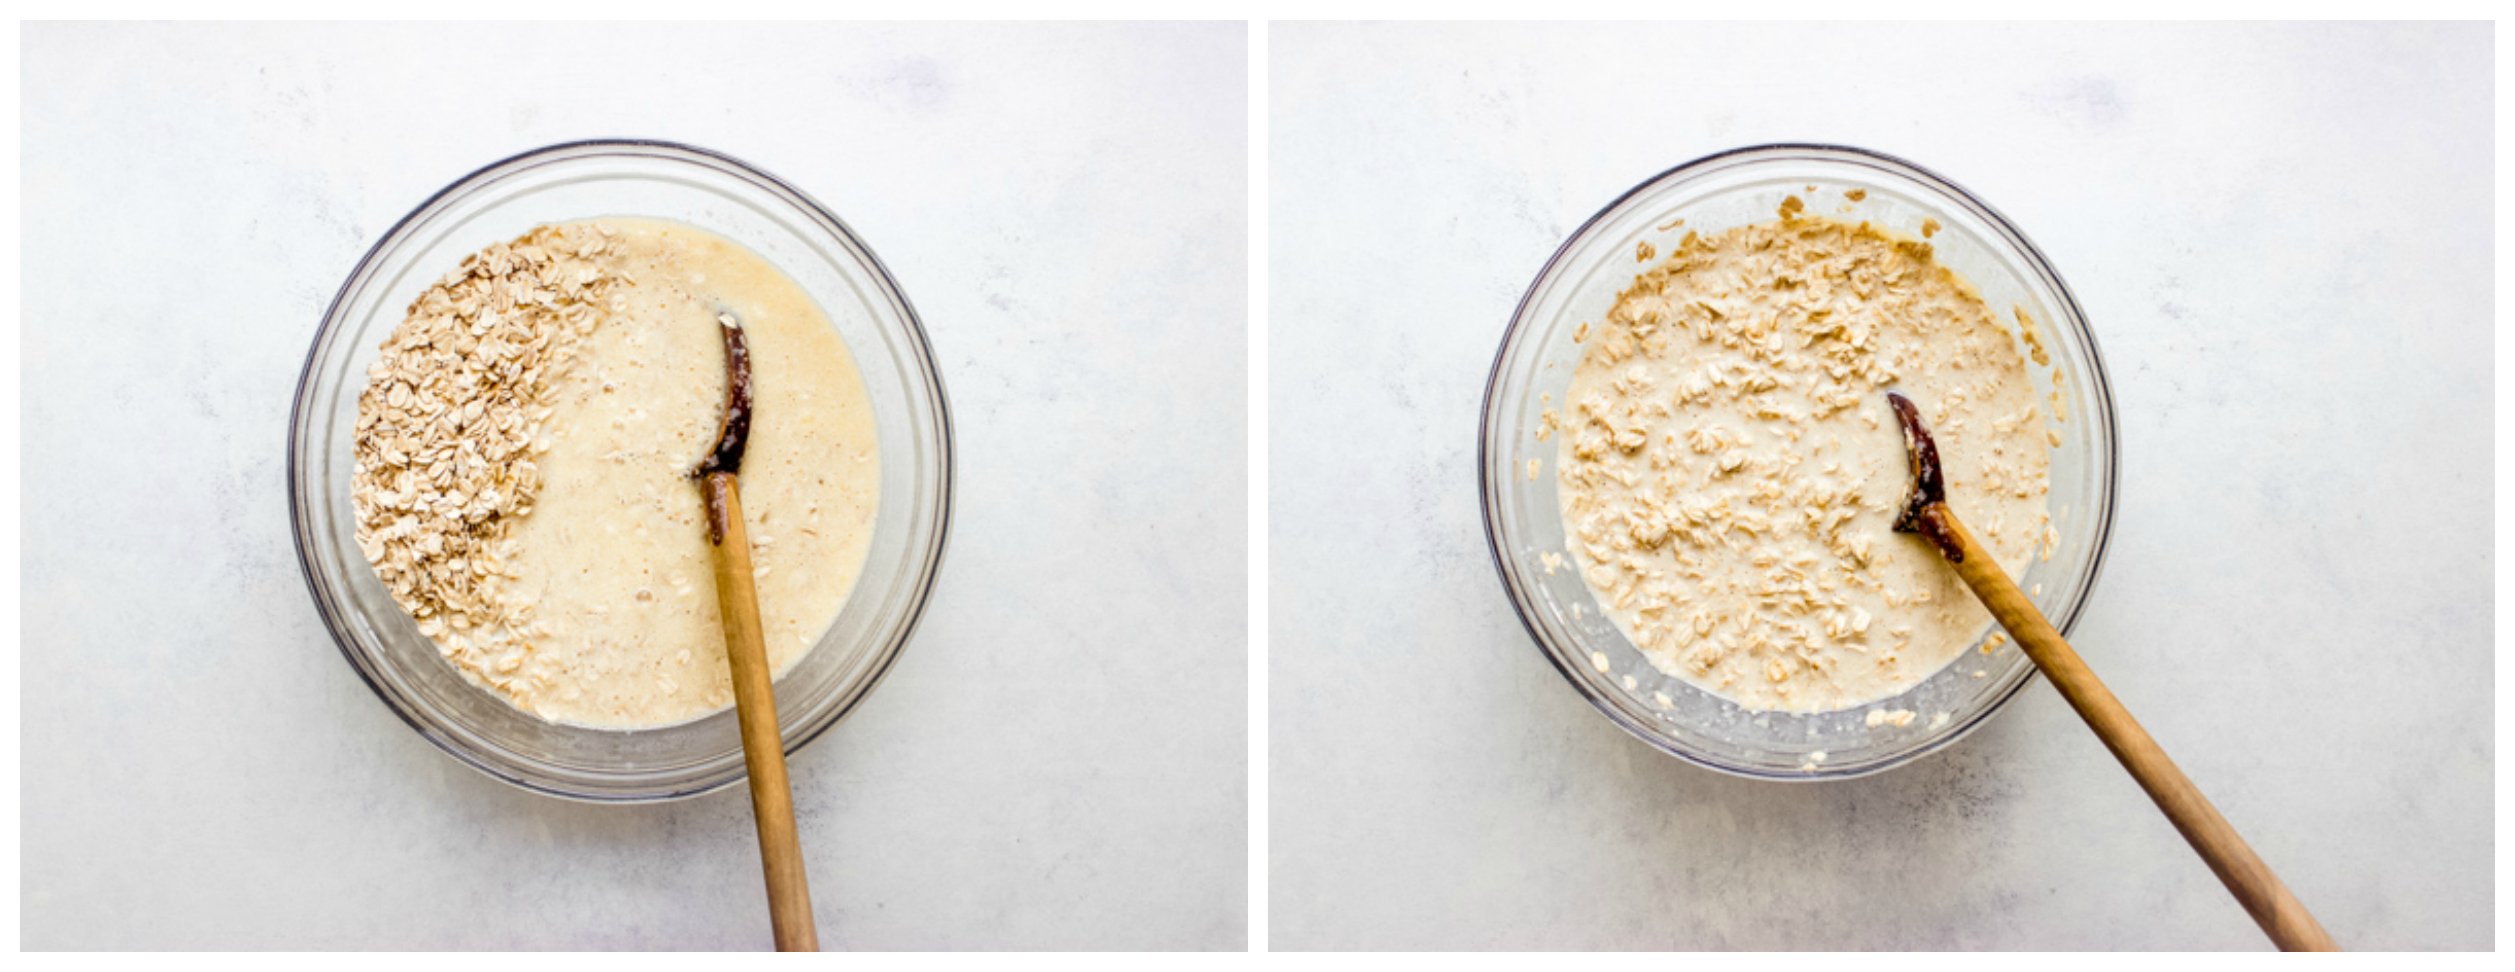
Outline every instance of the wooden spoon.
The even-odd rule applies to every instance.
[[[1977,597],[2102,740],[2271,939],[2283,950],[2338,951],[2337,944],[2110,692],[1984,548],[1980,546],[1947,506],[1936,447],[1911,400],[1890,391],[1887,396],[1903,428],[1915,484],[1895,530],[1922,535],[1944,556]]]
[[[774,942],[779,951],[817,951],[817,937],[790,792],[767,655],[758,613],[751,556],[736,480],[750,422],[752,387],[746,338],[738,320],[728,311],[718,315],[727,351],[728,403],[716,446],[691,474],[701,482],[707,508],[710,544],[715,548],[715,579],[768,894]]]

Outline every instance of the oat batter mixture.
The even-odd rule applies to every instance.
[[[1933,260],[1928,243],[1891,238],[1871,227],[1809,216],[1793,197],[1776,221],[1685,238],[1663,262],[1639,275],[1596,329],[1579,329],[1585,348],[1565,401],[1572,414],[1547,410],[1541,438],[1559,431],[1558,478],[1568,541],[1607,614],[1658,668],[1752,709],[1813,712],[1855,707],[1911,688],[1962,653],[1990,622],[1957,577],[1922,540],[1890,531],[1908,482],[1904,445],[1882,391],[1897,387],[1922,407],[1942,454],[1950,502],[2013,575],[2022,571],[2039,544],[2049,544],[2047,431],[2025,363],[2011,339],[1969,285]]]
[[[618,218],[546,227],[483,251],[418,300],[384,349],[361,399],[354,498],[361,546],[395,596],[463,675],[543,719],[602,727],[645,727],[688,721],[732,702],[700,495],[687,473],[713,441],[726,393],[717,312],[729,309],[747,329],[756,389],[753,424],[741,478],[763,626],[773,671],[783,675],[834,621],[863,565],[878,504],[879,461],[870,402],[847,349],[811,298],[773,266],[721,236],[671,221]]]

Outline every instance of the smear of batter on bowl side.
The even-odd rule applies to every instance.
[[[1548,412],[1545,424],[1560,427],[1557,473],[1567,538],[1585,580],[1611,619],[1657,668],[1755,710],[1836,711],[1891,697],[1953,661],[1990,623],[1954,573],[1920,541],[1890,531],[1908,480],[1902,440],[1881,393],[1896,387],[1920,403],[1940,446],[1950,501],[2011,573],[2021,572],[2048,529],[2049,460],[2040,405],[2019,349],[1970,286],[1934,260],[1931,245],[1811,214],[1792,196],[1775,221],[1685,237],[1663,262],[1639,275],[1587,339],[1561,415]]]
[[[773,671],[782,675],[808,652],[839,613],[862,568],[878,508],[879,460],[870,401],[846,347],[812,298],[774,266],[724,237],[675,221],[619,218],[545,226],[482,251],[420,297],[384,347],[360,402],[353,499],[361,548],[398,601],[464,677],[542,719],[601,727],[648,727],[687,721],[731,704],[700,498],[687,473],[714,438],[726,388],[716,314],[730,309],[746,326],[756,386],[754,421],[741,477],[763,627]]]

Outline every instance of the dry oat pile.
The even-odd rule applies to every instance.
[[[1776,221],[1685,238],[1663,262],[1639,275],[1596,329],[1578,329],[1586,347],[1567,396],[1571,416],[1548,410],[1541,438],[1559,430],[1558,475],[1568,542],[1607,613],[1656,667],[1754,709],[1825,711],[1861,705],[1910,688],[1964,651],[1990,620],[1933,552],[1890,528],[1908,479],[1901,435],[1883,403],[1883,388],[1898,387],[1924,408],[1943,458],[1950,501],[2004,565],[2017,572],[2048,533],[2046,429],[2024,361],[2010,337],[1967,285],[1935,261],[1928,243],[1894,240],[1869,227],[1807,216],[1794,197]]]
[[[576,341],[592,331],[622,280],[597,259],[607,250],[609,230],[595,227],[544,227],[475,254],[416,300],[368,370],[369,384],[359,398],[352,497],[361,549],[394,596],[457,666],[502,689],[515,676],[533,633],[529,603],[503,592],[513,519],[530,512],[541,477],[532,457],[548,447],[538,436],[554,380],[568,366]]]

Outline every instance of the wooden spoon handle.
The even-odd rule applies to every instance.
[[[2272,940],[2283,950],[2338,951],[2330,936],[2128,712],[2009,577],[1989,551],[1981,547],[1942,502],[1929,507],[1964,554],[1952,566],[1992,614],[2101,739]]]
[[[703,482],[710,516],[716,525],[715,578],[769,900],[775,946],[779,951],[817,951],[817,940],[772,689],[770,668],[758,615],[750,551],[734,474],[718,472],[707,475]]]

